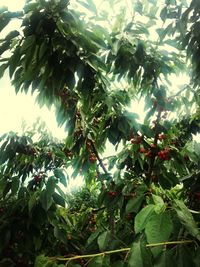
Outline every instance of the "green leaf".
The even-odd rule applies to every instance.
[[[0,55],[2,55],[5,51],[9,49],[10,45],[10,42],[6,41],[8,42],[4,42],[0,47]]]
[[[113,263],[115,264],[111,266],[115,267],[124,267],[125,265],[124,266],[124,261],[118,261]]]
[[[11,193],[14,197],[15,196],[19,188],[20,182],[19,178],[17,175],[15,178],[14,176],[12,180]]]
[[[161,11],[160,16],[163,22],[167,19],[167,10],[168,12],[166,5]]]
[[[36,37],[33,35],[27,37],[26,38],[21,47],[20,50],[21,53],[25,53],[30,47],[34,45],[36,41]]]
[[[49,178],[47,182],[46,187],[47,194],[49,194],[49,196],[52,196],[53,192],[54,193],[56,186],[57,183],[54,177],[52,176],[50,177]]]
[[[176,255],[177,261],[177,266],[186,267],[190,266],[191,267],[196,267],[194,263],[193,251],[188,246],[180,245],[177,248],[177,257]]]
[[[9,41],[16,37],[20,34],[18,31],[14,30],[10,32],[5,38],[8,42]]]
[[[53,202],[52,198],[52,194],[50,194],[45,190],[43,190],[40,195],[40,201],[44,210],[47,211],[48,211],[48,210],[51,206]]]
[[[135,198],[131,198],[128,202],[126,206],[126,213],[130,213],[135,212],[136,214],[139,210],[143,201],[145,196],[143,195],[139,195],[139,196]]]
[[[12,260],[8,258],[3,258],[5,259],[0,260],[0,266],[3,267],[14,267],[15,265],[15,264]]]
[[[5,71],[8,67],[8,65],[9,64],[5,63],[1,65],[0,68],[0,80],[3,76]]]
[[[63,207],[65,207],[65,199],[57,193],[55,191],[52,196],[55,203]]]
[[[135,219],[135,223],[134,227],[135,231],[136,234],[142,231],[145,227],[148,221],[152,215],[154,211],[155,206],[151,204],[149,205],[144,208],[136,215]]]
[[[162,252],[162,253],[155,261],[154,267],[162,267],[177,266],[177,264],[174,259],[174,251],[172,250],[166,250]]]
[[[110,258],[107,256],[99,256],[94,258],[89,262],[88,267],[110,267]]]
[[[188,209],[185,205],[181,200],[174,200],[173,208],[174,208],[181,222],[185,227],[191,235],[198,239],[200,242],[200,231],[197,226],[195,221],[192,215]]]
[[[39,255],[38,257],[37,255],[35,262],[34,267],[48,267],[48,263],[52,264],[51,263],[51,262],[48,257],[47,257],[43,255]]]
[[[65,230],[61,228],[60,229],[57,225],[54,229],[54,235],[56,238],[64,243],[67,243],[67,235]]]
[[[100,235],[97,240],[97,241],[100,251],[102,251],[106,250],[107,245],[108,247],[108,242],[110,238],[110,231],[106,231],[101,234]]]
[[[157,214],[153,214],[149,219],[145,227],[145,232],[147,239],[148,243],[156,243],[169,241],[168,240],[172,232],[173,228],[172,222],[170,217],[168,213],[164,212],[165,213]]]
[[[59,179],[60,183],[61,183],[65,186],[67,186],[66,176],[64,175],[62,170],[57,168],[57,169],[54,170],[54,173],[55,177]]]
[[[165,210],[166,206],[162,198],[159,196],[152,194],[152,197],[155,204],[155,212],[157,213],[161,213]]]
[[[152,265],[151,255],[147,248],[146,249],[145,243],[140,240],[136,241],[135,241],[132,246],[129,254],[128,267],[151,267]]]
[[[20,51],[20,47],[19,47],[17,48],[16,48],[13,54],[10,58],[8,64],[9,62],[9,73],[10,79],[11,79],[17,67],[20,63],[20,59],[21,55]]]
[[[200,267],[200,247],[198,247],[195,252],[194,263],[195,263],[195,267]]]
[[[10,18],[4,18],[3,20],[1,16],[0,27],[0,32],[5,28],[10,21]]]

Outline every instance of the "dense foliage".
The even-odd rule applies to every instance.
[[[19,91],[37,93],[37,100],[40,105],[55,106],[58,125],[65,125],[67,138],[63,141],[56,140],[47,133],[39,122],[31,129],[25,130],[22,136],[13,132],[1,136],[0,145],[0,266],[71,267],[86,266],[144,267],[149,266],[161,267],[168,266],[200,266],[200,233],[199,229],[200,207],[200,143],[193,140],[193,136],[200,132],[199,49],[200,45],[199,20],[200,1],[169,0],[103,1],[98,4],[91,0],[69,2],[68,0],[27,0],[22,12],[9,12],[4,6],[0,10],[0,29],[2,33],[11,20],[17,18],[22,22],[20,30],[11,31],[0,42],[0,77],[7,69],[17,94]],[[85,187],[77,193],[67,196],[64,189],[69,179],[69,173],[71,177],[82,176],[85,181]],[[186,75],[191,79],[177,90],[173,84],[173,78]],[[145,102],[145,117],[143,121],[139,117],[136,101]],[[112,155],[104,156],[111,144],[117,151]]]

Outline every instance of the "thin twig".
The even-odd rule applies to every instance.
[[[130,248],[122,248],[120,249],[114,250],[102,252],[100,253],[91,254],[83,255],[79,255],[71,257],[50,257],[49,259],[53,261],[57,260],[58,261],[70,261],[79,259],[84,258],[91,258],[108,255],[118,253],[124,252],[128,252],[132,249]],[[164,242],[148,244],[145,246],[150,248],[152,247],[165,246],[171,245],[188,244],[195,243],[195,241],[193,240],[183,240],[179,241],[174,241]]]

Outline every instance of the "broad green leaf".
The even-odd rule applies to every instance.
[[[45,190],[43,190],[40,195],[40,201],[42,205],[43,209],[47,211],[51,206],[53,202],[52,198],[52,194],[50,194]]]
[[[167,7],[165,6],[161,11],[160,16],[163,22],[164,21],[167,19]]]
[[[166,206],[162,198],[159,196],[152,194],[152,197],[155,204],[155,212],[157,213],[161,213],[165,210]]]
[[[54,173],[55,177],[59,179],[60,183],[61,183],[65,186],[67,186],[66,176],[64,175],[62,170],[57,168],[57,169],[54,170]]]
[[[34,35],[33,35],[26,37],[26,38],[21,47],[20,50],[21,53],[25,53],[29,48],[35,44],[36,38]]]
[[[64,244],[67,243],[67,235],[65,230],[61,228],[60,229],[57,225],[54,229],[54,234],[55,238],[63,242]]]
[[[11,192],[12,195],[15,196],[18,190],[20,185],[20,181],[18,176],[14,177],[13,177],[12,181]]]
[[[107,256],[99,256],[94,258],[89,262],[88,267],[110,267],[110,258]]]
[[[190,248],[186,245],[178,245],[177,250],[177,257],[176,255],[177,262],[177,266],[186,267],[190,266],[191,267],[196,267],[194,261],[194,257],[191,248]]]
[[[116,267],[124,267],[125,265],[124,266],[124,261],[116,261],[118,262],[113,262],[115,263],[111,266]]]
[[[57,183],[54,177],[52,176],[50,177],[49,178],[47,182],[46,187],[47,194],[49,194],[49,196],[52,196],[53,192],[54,193],[56,186]]]
[[[172,250],[166,249],[168,250],[163,251],[161,255],[155,260],[154,267],[162,267],[177,266],[177,263],[175,262],[174,255],[174,251]]]
[[[3,77],[4,73],[8,66],[8,65],[9,64],[5,63],[1,65],[0,68],[0,79]]]
[[[5,38],[8,42],[9,41],[14,38],[18,36],[20,33],[18,31],[14,30],[10,32]]]
[[[30,197],[29,202],[28,200],[28,204],[29,214],[30,214],[34,206],[37,204],[38,200],[38,192],[34,192]]]
[[[5,259],[0,260],[0,266],[3,267],[14,267],[15,265],[15,264],[12,260],[8,258],[3,258]]]
[[[181,200],[174,200],[173,208],[174,208],[177,214],[177,215],[181,222],[192,236],[193,236],[199,240],[200,240],[200,230],[199,230],[195,221],[191,213],[185,205]]]
[[[195,263],[195,267],[200,267],[200,247],[198,247],[195,252],[194,263]]]
[[[19,62],[21,55],[20,51],[20,47],[19,47],[17,48],[16,48],[13,54],[9,60],[9,73],[10,79],[11,79],[19,63],[20,65],[20,62]]]
[[[38,257],[37,255],[35,262],[34,267],[47,267],[49,262],[50,264],[51,262],[48,257],[47,257],[43,255],[39,255]]]
[[[133,212],[137,213],[138,212],[145,197],[144,195],[139,195],[138,197],[132,198],[129,200],[126,206],[126,213],[130,213]]]
[[[3,18],[5,19],[1,19],[0,24],[0,32],[5,28],[10,21],[10,18]]]
[[[63,207],[65,207],[65,199],[57,193],[55,191],[52,196],[55,203]]]
[[[145,227],[145,232],[147,239],[148,243],[157,243],[169,241],[168,240],[172,232],[173,228],[172,222],[170,217],[169,213],[164,212],[160,214],[153,214],[149,219]]]
[[[149,205],[144,208],[136,215],[135,219],[135,223],[134,227],[135,231],[136,234],[142,231],[145,227],[148,221],[154,212],[155,206],[151,204]]]
[[[107,249],[105,248],[109,245],[108,244],[110,237],[110,232],[108,231],[106,231],[101,234],[100,235],[97,240],[97,241],[100,251],[103,251]]]
[[[129,255],[128,263],[128,267],[149,267],[153,266],[152,263],[151,255],[148,249],[146,248],[145,243],[140,240],[138,240],[134,242],[131,248]]]
[[[9,49],[10,45],[10,43],[11,42],[7,41],[3,43],[2,44],[0,47],[0,55],[2,55],[5,51]]]

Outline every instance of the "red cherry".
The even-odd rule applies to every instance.
[[[127,220],[131,220],[132,218],[132,214],[130,213],[129,212],[126,216]]]
[[[52,158],[52,152],[50,151],[48,151],[47,156],[50,158]]]
[[[151,148],[156,148],[157,147],[156,144],[151,144],[151,146],[150,144]]]
[[[39,175],[35,175],[34,178],[35,182],[38,183],[41,181],[41,176]]]
[[[151,158],[152,157],[152,153],[151,150],[148,150],[145,154],[146,157]]]
[[[117,192],[115,191],[109,191],[108,194],[109,197],[112,198],[116,196],[117,194]]]
[[[146,151],[144,147],[140,147],[139,152],[141,153],[145,153]]]
[[[91,163],[95,163],[97,159],[95,154],[93,153],[92,152],[89,156],[89,160]]]
[[[157,99],[153,99],[153,107],[156,107],[158,102]]]
[[[184,155],[184,159],[185,161],[189,161],[190,159],[188,155]]]
[[[158,181],[158,177],[156,175],[152,175],[151,178],[153,182],[157,182]]]
[[[164,134],[159,134],[158,136],[158,140],[160,140],[161,141],[166,139],[166,135]]]

